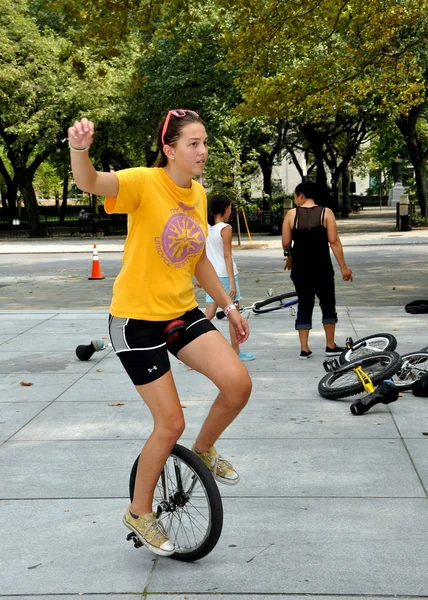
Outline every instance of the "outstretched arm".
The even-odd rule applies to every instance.
[[[116,174],[96,171],[89,158],[89,148],[93,141],[94,123],[85,118],[80,121],[75,121],[74,125],[68,129],[68,136],[70,148],[71,163],[74,181],[78,188],[85,192],[97,195],[115,198],[118,194],[119,188],[119,183]]]
[[[343,251],[343,247],[338,234],[336,222],[333,212],[329,208],[325,208],[325,223],[327,230],[328,240],[331,248],[341,270],[343,280],[348,281],[353,281],[353,272],[346,264]]]

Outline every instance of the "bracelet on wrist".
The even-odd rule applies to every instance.
[[[223,309],[223,311],[226,317],[227,316],[229,312],[233,310],[237,310],[237,308],[235,304],[231,304],[227,306]]]
[[[283,249],[284,258],[285,257],[291,257],[292,253],[291,248],[287,248]]]
[[[71,144],[69,140],[69,149],[74,152],[78,152],[80,153],[85,152],[89,150],[89,146],[82,149],[74,148]]]

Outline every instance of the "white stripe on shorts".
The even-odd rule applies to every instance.
[[[125,332],[125,328],[129,321],[128,317],[127,319],[123,318],[113,317],[111,321],[110,328],[110,335],[112,344],[114,349],[117,354],[124,352],[133,351],[147,351],[159,348],[165,346],[166,342],[153,347],[143,348],[130,348],[127,342]]]

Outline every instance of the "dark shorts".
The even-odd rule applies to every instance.
[[[112,346],[132,381],[136,385],[143,385],[157,380],[170,370],[168,351],[175,356],[183,348],[192,341],[209,331],[216,330],[215,326],[211,323],[199,309],[195,308],[176,318],[184,321],[186,328],[179,335],[178,339],[167,344],[165,337],[164,330],[167,325],[176,319],[165,321],[149,321],[109,316],[109,332]]]

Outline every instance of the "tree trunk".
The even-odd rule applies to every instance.
[[[340,207],[339,196],[340,198],[339,189],[339,183],[337,179],[335,178],[334,174],[332,174],[331,185],[331,191],[332,191],[331,195],[332,209],[333,211],[336,215],[340,213]]]
[[[64,173],[63,183],[62,200],[60,210],[59,222],[63,223],[65,221],[65,217],[67,208],[68,192],[69,179],[69,175],[68,164],[65,168]]]
[[[4,200],[7,208],[6,209],[8,214],[13,217],[18,215],[18,203],[17,201],[18,185],[15,177],[12,181],[11,179],[6,186],[6,191]]]
[[[91,194],[91,202],[93,213],[94,215],[98,215],[98,196],[94,194]]]
[[[262,211],[271,211],[272,189],[272,176],[273,160],[270,160],[270,157],[267,153],[261,152],[258,158],[258,162],[262,172],[263,182],[263,192]]]
[[[428,158],[428,150],[423,149],[422,141],[419,136],[417,129],[417,125],[423,106],[419,105],[409,111],[408,115],[398,118],[396,123],[405,140],[411,164],[414,168],[415,172],[415,180],[418,200],[423,218],[427,216],[427,204],[428,200],[427,179],[425,165]]]
[[[33,185],[33,178],[28,174],[28,170],[26,169],[19,172],[17,172],[17,178],[19,182],[19,189],[22,195],[25,209],[27,217],[30,223],[31,231],[31,235],[34,237],[42,237],[43,234],[40,221],[40,216],[36,196]]]
[[[316,183],[318,188],[319,196],[317,202],[322,205],[333,209],[331,201],[329,186],[328,186],[324,160],[324,140],[323,135],[319,132],[311,125],[306,125],[300,128],[310,146],[310,150],[315,159],[316,165]]]
[[[342,171],[342,196],[341,217],[349,217],[351,210],[350,195],[349,191],[350,177],[349,171],[347,168]]]
[[[425,160],[420,160],[412,162],[415,172],[415,180],[418,200],[420,207],[421,212],[421,216],[425,218],[427,217],[427,204],[428,200],[427,187],[427,178],[426,173]]]
[[[320,195],[319,204],[320,204],[326,207],[332,208],[332,205],[330,191],[327,180],[327,174],[325,169],[325,165],[323,159],[317,157],[316,162],[316,182]]]
[[[2,175],[4,183],[6,190],[2,189],[2,205],[4,210],[11,216],[17,216],[18,211],[17,208],[17,197],[18,185],[16,176],[12,178],[9,174],[2,160],[0,158],[0,175]]]

